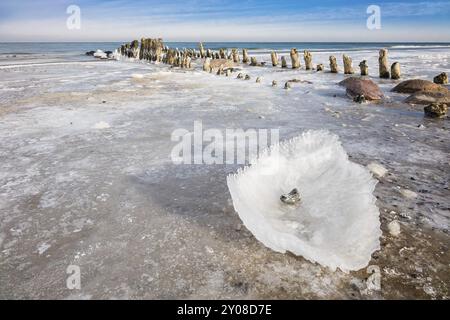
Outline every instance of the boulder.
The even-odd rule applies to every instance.
[[[430,81],[419,79],[413,79],[411,80],[407,80],[402,82],[392,89],[393,92],[404,93],[413,93],[421,91],[436,92],[448,92],[448,89],[438,84],[436,84]]]
[[[339,85],[344,86],[346,89],[347,95],[354,99],[363,96],[365,100],[371,101],[376,100],[381,100],[384,96],[382,92],[376,83],[369,79],[363,79],[355,77],[350,77],[340,82]]]
[[[439,76],[434,77],[433,82],[437,84],[448,84],[448,77],[447,73],[444,72],[438,75]]]
[[[448,109],[447,104],[442,104],[444,103],[439,104],[437,103],[433,103],[428,106],[427,105],[424,109],[425,116],[433,118],[441,118],[446,116]]]
[[[409,104],[428,105],[432,103],[443,103],[450,104],[450,91],[444,92],[434,92],[420,91],[415,93],[414,93],[410,96],[404,100],[404,102]]]

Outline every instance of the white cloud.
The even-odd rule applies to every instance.
[[[64,11],[59,18],[12,20],[0,22],[0,41],[124,41],[144,36],[161,37],[168,41],[372,41],[450,41],[450,23],[417,24],[416,19],[404,19],[402,23],[391,21],[385,18],[401,17],[413,17],[421,12],[428,15],[450,11],[450,2],[390,3],[382,5],[382,30],[370,31],[366,29],[366,7],[315,8],[305,11],[282,15],[243,17],[238,15],[220,19],[201,18],[195,19],[195,0],[186,8],[176,8],[173,4],[157,6],[150,15],[139,11],[139,6],[126,8],[118,18],[116,9],[123,5],[122,1],[116,1],[113,6],[111,3],[92,7],[82,8],[82,17],[81,30],[67,30],[66,25],[67,16]],[[201,9],[206,14],[211,11],[210,17],[217,15],[217,8],[213,2]],[[233,8],[226,4],[219,7],[228,12]]]

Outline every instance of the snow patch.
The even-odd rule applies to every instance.
[[[367,165],[367,167],[376,177],[381,178],[385,176],[386,175],[388,171],[385,167],[378,163],[374,162],[371,163]]]
[[[102,121],[97,123],[94,126],[95,129],[106,129],[110,128],[110,127],[109,123]]]
[[[396,237],[400,235],[401,232],[401,228],[399,223],[396,219],[388,224],[388,228],[389,232],[391,235]]]
[[[41,244],[37,249],[37,250],[39,254],[40,255],[41,255],[49,249],[52,246],[48,244],[44,242],[44,243]]]

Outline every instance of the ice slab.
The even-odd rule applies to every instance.
[[[378,208],[375,204],[376,199],[372,194],[377,183],[367,168],[350,161],[337,136],[327,131],[308,131],[293,139],[273,146],[264,152],[248,166],[227,177],[227,184],[233,200],[234,207],[244,224],[253,235],[266,246],[278,252],[284,253],[288,251],[334,270],[338,268],[344,271],[358,270],[368,265],[373,252],[380,248],[379,238],[381,234]],[[294,189],[298,189],[301,199],[300,205],[290,206],[280,201],[280,196]]]

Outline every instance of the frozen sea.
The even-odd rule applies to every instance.
[[[164,65],[129,61],[100,61],[84,55],[84,51],[116,49],[117,43],[3,44],[0,51],[0,298],[63,299],[146,299],[163,298],[287,299],[338,298],[349,299],[398,298],[448,299],[450,286],[450,190],[450,124],[448,118],[436,120],[423,118],[423,107],[404,104],[405,95],[389,92],[398,81],[377,78],[379,48],[388,47],[390,62],[399,61],[404,79],[417,78],[430,80],[441,72],[450,72],[450,44],[246,44],[205,43],[205,48],[249,47],[250,55],[267,62],[265,67],[240,66],[252,79],[247,81],[202,72],[200,60],[193,61],[194,70],[181,70]],[[375,161],[389,171],[379,182],[375,191],[382,229],[381,250],[373,254],[369,265],[380,268],[381,289],[374,289],[367,281],[373,268],[347,273],[331,270],[291,254],[276,253],[265,247],[243,226],[233,207],[225,177],[239,169],[239,165],[174,165],[170,157],[172,148],[171,133],[178,128],[193,130],[194,121],[202,121],[204,128],[280,129],[280,139],[290,139],[309,129],[325,129],[338,135],[352,161],[365,166]],[[342,53],[350,55],[356,70],[360,60],[368,60],[370,76],[382,89],[387,98],[380,104],[356,104],[346,97],[344,89],[337,84],[345,75],[271,67],[269,53],[272,48],[289,58],[289,47],[312,50],[314,64],[323,63],[328,70],[328,55],[335,54],[342,68]],[[68,290],[66,269],[71,265],[80,266],[81,289]],[[397,238],[388,233],[387,225],[394,220],[399,220],[402,232]],[[289,90],[281,88],[290,79],[303,79]],[[172,47],[194,47],[188,43],[168,43]],[[272,80],[278,80],[278,87],[271,87]],[[254,83],[261,76],[262,83]]]

